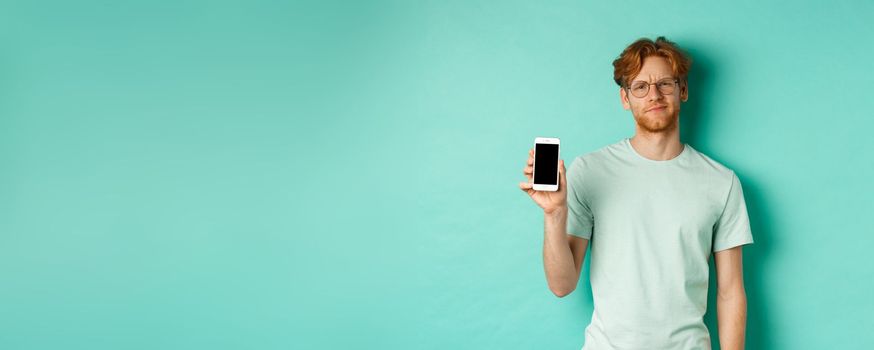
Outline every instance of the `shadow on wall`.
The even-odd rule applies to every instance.
[[[773,246],[769,235],[771,231],[767,201],[760,186],[755,179],[744,176],[743,170],[730,164],[724,164],[735,171],[741,182],[750,220],[754,243],[743,247],[744,276],[748,305],[747,310],[746,349],[773,349],[773,342],[769,336],[771,327],[769,320],[769,304],[764,288],[765,281],[764,268]],[[681,108],[681,139],[698,149],[698,140],[707,128],[707,118],[713,114],[708,101],[724,94],[718,93],[714,83],[718,77],[718,66],[726,62],[717,62],[707,55],[706,44],[697,44],[693,42],[678,42],[694,59],[689,77],[689,99]],[[708,308],[704,320],[710,330],[713,349],[720,349],[719,345],[716,298],[718,285],[714,259],[711,254],[710,265],[710,280],[708,294]],[[701,150],[707,155],[720,162],[717,152]]]

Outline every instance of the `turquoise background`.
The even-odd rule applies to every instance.
[[[542,213],[517,187],[534,136],[561,137],[565,161],[634,134],[633,117],[621,107],[610,63],[633,39],[666,35],[693,54],[690,98],[681,113],[683,140],[735,170],[743,183],[756,243],[744,249],[746,286],[749,300],[747,349],[868,349],[874,347],[872,236],[871,214],[874,168],[872,129],[874,2],[813,2],[744,0],[735,2],[321,1],[2,1],[0,11],[0,349],[580,349],[593,308],[587,272],[574,294],[558,299],[547,288],[542,267]],[[716,344],[714,277],[707,320]]]

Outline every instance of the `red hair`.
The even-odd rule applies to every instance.
[[[690,67],[692,62],[690,57],[684,52],[674,43],[666,39],[661,35],[654,41],[644,37],[634,42],[624,49],[620,56],[613,61],[614,71],[614,81],[621,87],[627,87],[631,79],[638,75],[642,68],[644,59],[651,56],[656,56],[663,57],[668,61],[672,68],[673,73],[679,80],[681,84],[685,84]]]

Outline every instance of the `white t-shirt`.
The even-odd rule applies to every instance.
[[[682,152],[675,158],[663,161],[652,160],[637,154],[627,138],[621,141],[575,158],[567,171],[569,211],[567,233],[590,240],[590,272],[594,303],[594,311],[590,325],[586,328],[584,350],[641,349],[711,349],[711,338],[703,320],[707,307],[710,254],[714,252],[753,242],[747,211],[740,182],[733,171],[685,144]]]

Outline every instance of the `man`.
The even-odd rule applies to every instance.
[[[533,149],[529,151],[528,162],[523,171],[529,180],[518,185],[544,210],[545,223],[543,261],[549,287],[556,296],[563,297],[576,289],[587,248],[591,244],[590,272],[594,303],[593,317],[585,332],[584,350],[637,349],[711,349],[711,337],[702,319],[706,311],[710,254],[714,253],[718,283],[717,312],[720,346],[725,350],[744,348],[746,316],[746,299],[743,281],[741,246],[753,242],[741,185],[733,171],[680,141],[679,117],[681,102],[688,100],[687,74],[692,61],[672,42],[660,37],[655,40],[641,39],[629,45],[614,62],[614,79],[619,86],[619,96],[624,109],[631,111],[636,123],[636,135],[575,158],[565,176],[564,161],[559,162],[560,183],[558,192],[533,191],[532,184]]]

